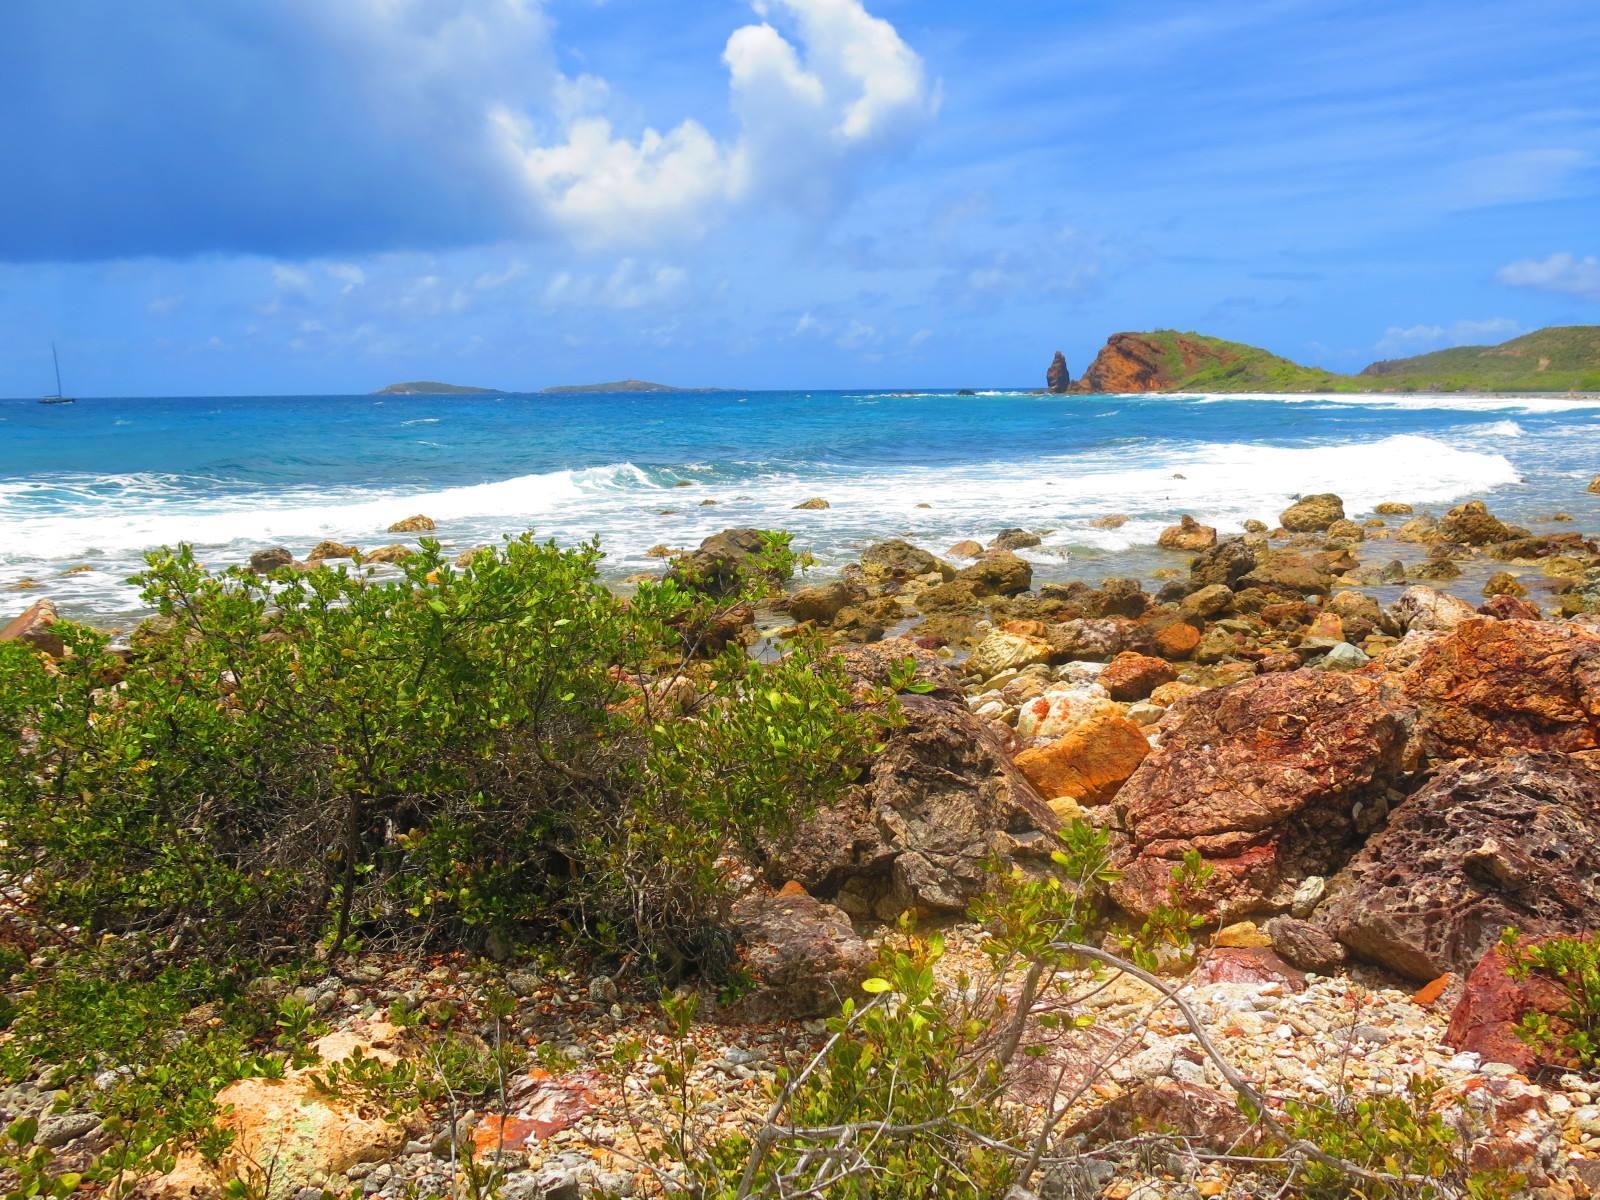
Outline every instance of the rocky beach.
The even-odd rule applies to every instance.
[[[1173,902],[1175,870],[1189,862],[1188,931],[1148,965],[1061,961],[1028,997],[1027,1058],[1008,1061],[990,1103],[1050,1129],[1039,1195],[1115,1197],[1262,1196],[1276,1190],[1269,1126],[1287,1112],[1404,1097],[1424,1079],[1423,1115],[1440,1120],[1460,1171],[1494,1168],[1526,1195],[1578,1198],[1600,1187],[1600,1088],[1565,1049],[1518,1035],[1529,1013],[1571,1017],[1559,987],[1510,972],[1502,939],[1588,938],[1600,916],[1600,545],[1562,512],[1523,528],[1476,499],[1440,508],[1395,498],[1360,509],[1322,492],[1251,519],[1232,537],[1185,516],[1158,536],[1168,562],[1149,576],[1037,584],[1024,552],[1042,538],[1024,527],[982,531],[936,555],[898,538],[874,543],[833,576],[722,611],[718,637],[771,657],[796,638],[821,637],[860,689],[893,686],[902,716],[847,793],[752,862],[731,915],[749,985],[739,997],[700,994],[700,1014],[676,1031],[645,983],[595,961],[349,957],[295,993],[330,1029],[315,1050],[326,1061],[359,1053],[392,1062],[425,1053],[431,1035],[529,1047],[529,1064],[471,1111],[425,1105],[402,1115],[349,1106],[311,1086],[309,1066],[267,1086],[243,1080],[218,1096],[237,1149],[221,1165],[190,1158],[140,1187],[153,1196],[210,1194],[244,1152],[285,1165],[272,1194],[442,1195],[459,1189],[467,1163],[492,1163],[507,1197],[655,1194],[679,1178],[660,1131],[685,1118],[706,1132],[757,1134],[779,1069],[792,1073],[826,1044],[828,1018],[874,974],[884,945],[938,932],[937,985],[965,1004],[1018,994],[1018,968],[984,953],[997,932],[980,905],[1008,872],[1045,876],[1068,827],[1104,835],[1108,869],[1099,946],[1125,956],[1131,933]],[[37,1115],[39,1141],[70,1167],[104,1148],[97,1116],[55,1085],[65,1066],[0,1092],[4,1120]],[[727,592],[764,549],[760,530],[728,529],[668,558],[666,574],[694,587]],[[47,655],[63,654],[54,604],[41,598],[0,632]],[[325,542],[303,563],[281,548],[256,551],[251,570],[292,573],[362,553]],[[663,1067],[618,1049],[635,1043],[670,1057],[692,1047],[678,1100],[650,1086]],[[399,541],[363,561],[402,563],[435,523],[419,513],[393,525]],[[1267,1115],[1239,1108],[1242,1079]],[[492,1017],[485,988],[512,998]],[[422,1022],[393,1025],[396,1005]]]

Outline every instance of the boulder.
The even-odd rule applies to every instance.
[[[1418,753],[1429,760],[1488,757],[1528,750],[1584,751],[1600,748],[1600,631],[1577,624],[1519,620],[1497,620],[1471,615],[1447,633],[1429,639],[1397,679],[1406,699],[1417,711],[1415,742]]]
[[[1517,597],[1527,597],[1528,589],[1514,575],[1506,571],[1499,571],[1490,576],[1483,586],[1482,593],[1485,597],[1503,595]]]
[[[1287,906],[1295,883],[1309,875],[1326,873],[1346,859],[1356,840],[1355,804],[1383,794],[1400,772],[1408,722],[1383,681],[1369,676],[1301,670],[1252,677],[1227,688],[1178,701],[1165,722],[1161,741],[1117,795],[1116,806],[1131,840],[1121,878],[1111,887],[1114,900],[1141,917],[1166,900],[1171,868],[1190,848],[1198,850],[1216,869],[1199,900],[1207,914],[1221,920]]]
[[[1277,916],[1267,922],[1266,929],[1274,951],[1284,960],[1301,970],[1330,974],[1346,962],[1347,954],[1342,944],[1326,932],[1308,921],[1294,916]]]
[[[1331,589],[1331,575],[1310,558],[1281,551],[1275,551],[1260,556],[1254,567],[1236,581],[1236,589],[1257,588],[1272,592],[1297,595],[1314,594],[1327,594]]]
[[[365,553],[362,557],[362,561],[367,563],[394,564],[400,563],[413,556],[416,552],[411,548],[402,544],[391,544],[374,549]]]
[[[1204,586],[1187,595],[1180,604],[1180,611],[1185,617],[1203,620],[1213,617],[1227,610],[1233,604],[1234,594],[1227,585],[1218,583]]]
[[[1470,603],[1420,584],[1407,589],[1387,610],[1387,616],[1394,627],[1403,632],[1418,631],[1445,631],[1477,616]]]
[[[1413,505],[1401,502],[1383,502],[1376,505],[1372,511],[1382,515],[1410,515],[1414,512]]]
[[[860,560],[862,570],[869,579],[877,582],[906,580],[916,576],[937,573],[949,579],[950,570],[933,555],[901,539],[892,539],[869,547],[863,553]]]
[[[1123,629],[1119,623],[1111,619],[1079,618],[1047,625],[1045,635],[1057,660],[1088,661],[1107,661],[1119,652],[1123,644]]]
[[[1145,648],[1166,659],[1176,661],[1190,657],[1198,647],[1202,636],[1198,628],[1184,621],[1171,621],[1151,630],[1144,644]]]
[[[974,563],[955,574],[954,582],[969,584],[976,596],[1008,596],[1027,591],[1032,582],[1032,566],[1010,550],[986,550]]]
[[[1098,529],[1109,530],[1119,529],[1129,521],[1130,517],[1125,514],[1108,514],[1087,521],[1089,527]]]
[[[839,897],[841,908],[892,918],[907,908],[926,913],[957,913],[992,884],[987,863],[1024,861],[1047,854],[1059,820],[1011,760],[1005,740],[993,725],[969,712],[958,680],[929,653],[902,638],[851,649],[844,655],[846,667],[862,686],[881,686],[908,655],[916,659],[918,678],[933,685],[931,692],[899,696],[904,724],[885,731],[882,748],[868,759],[858,780],[838,801],[810,816],[769,857],[768,878],[776,884],[793,878],[821,900]]]
[[[1178,525],[1166,527],[1158,537],[1158,544],[1161,548],[1184,551],[1198,551],[1210,548],[1217,544],[1217,533],[1215,528],[1201,525],[1191,516],[1185,514]]]
[[[1519,980],[1511,976],[1511,960],[1504,948],[1497,946],[1486,952],[1469,974],[1450,1019],[1444,1042],[1458,1051],[1477,1053],[1485,1060],[1506,1063],[1531,1076],[1543,1067],[1571,1069],[1579,1065],[1566,1057],[1557,1040],[1536,1047],[1519,1034],[1519,1026],[1525,1017],[1537,1014],[1549,1021],[1555,1040],[1569,1027],[1559,1014],[1570,1007],[1571,998],[1564,987],[1542,973],[1534,972]],[[1548,939],[1536,937],[1520,939],[1525,950]]]
[[[813,622],[826,623],[832,620],[855,599],[850,586],[841,580],[836,580],[829,583],[800,589],[791,594],[787,599],[787,609],[790,616],[796,622]]]
[[[1395,531],[1395,540],[1416,544],[1436,543],[1445,540],[1438,531],[1438,519],[1428,515],[1421,515],[1402,523]]]
[[[965,664],[966,671],[986,680],[1004,671],[1049,662],[1053,653],[1051,644],[1043,639],[1010,632],[995,632],[986,637],[974,650]]]
[[[213,1165],[192,1150],[181,1153],[169,1174],[139,1181],[138,1194],[168,1200],[197,1196],[224,1196],[226,1181],[237,1179],[254,1185],[250,1193],[271,1200],[287,1200],[314,1180],[332,1180],[358,1164],[388,1161],[399,1153],[408,1137],[420,1128],[415,1117],[400,1119],[377,1106],[326,1093],[314,1080],[322,1065],[288,1070],[282,1078],[248,1078],[233,1082],[216,1094],[217,1126],[233,1136],[219,1160]],[[325,1062],[339,1061],[359,1047],[366,1057],[393,1065],[398,1057],[387,1047],[399,1031],[380,1022],[354,1030],[341,1030],[322,1039],[315,1048]]]
[[[1042,738],[1059,738],[1103,711],[1118,716],[1121,711],[1116,704],[1109,700],[1104,688],[1096,684],[1084,686],[1056,686],[1019,705],[1016,729],[1022,739]]]
[[[1501,594],[1489,597],[1477,610],[1479,614],[1499,620],[1523,620],[1540,621],[1544,619],[1544,615],[1538,606],[1529,600],[1516,596]]]
[[[846,997],[860,998],[859,984],[869,974],[875,954],[855,932],[847,915],[837,906],[820,901],[799,888],[788,888],[776,895],[753,894],[740,899],[731,910],[731,924],[741,946],[741,962],[755,987],[719,1014],[732,1019],[762,1021],[810,1018],[833,1014]]]
[[[981,543],[971,539],[967,539],[956,543],[947,549],[946,554],[951,558],[970,559],[975,558],[982,554],[984,549]]]
[[[54,603],[47,598],[41,598],[0,629],[0,642],[16,641],[55,657],[61,657],[65,651],[63,639],[54,627],[59,621],[58,611]]]
[[[766,549],[763,531],[752,527],[726,529],[703,540],[695,551],[674,558],[667,577],[681,585],[703,591],[714,596],[725,596],[738,592],[754,559]]]
[[[1284,529],[1294,532],[1318,532],[1327,530],[1332,523],[1345,519],[1345,511],[1341,498],[1334,493],[1306,495],[1285,510],[1280,516],[1280,523]]]
[[[1384,631],[1388,627],[1381,609],[1376,600],[1367,594],[1352,590],[1337,592],[1328,602],[1327,611],[1339,617],[1344,637],[1354,643],[1359,643],[1371,634]]]
[[[1149,753],[1149,746],[1141,727],[1109,705],[1095,709],[1094,713],[1067,734],[1044,746],[1027,749],[1016,755],[1015,764],[1046,801],[1069,796],[1084,805],[1106,804]]]
[[[314,547],[308,556],[308,561],[317,562],[339,559],[354,559],[360,554],[359,549],[355,546],[324,539]]]
[[[386,529],[388,533],[406,533],[427,532],[435,530],[436,526],[435,521],[423,514],[418,514],[395,522]]]
[[[1438,521],[1437,534],[1443,541],[1478,546],[1505,541],[1516,535],[1514,531],[1492,515],[1482,501],[1473,500],[1451,509]]]
[[[1137,1141],[1155,1131],[1173,1134],[1186,1146],[1207,1149],[1220,1154],[1237,1154],[1250,1135],[1251,1121],[1241,1110],[1237,1097],[1196,1084],[1165,1079],[1141,1083],[1080,1118],[1064,1131],[1066,1136],[1080,1139],[1088,1147]]]
[[[1028,548],[1040,545],[1043,539],[1040,535],[1020,528],[1009,528],[1001,531],[989,544],[989,549],[1012,550]]]
[[[831,508],[829,501],[820,497],[811,497],[792,506],[793,510],[825,510]]]
[[[1255,568],[1258,554],[1243,538],[1230,538],[1219,542],[1213,547],[1200,553],[1190,564],[1190,583],[1195,590],[1212,585],[1234,586],[1238,580]]]
[[[253,573],[264,574],[285,567],[292,566],[294,562],[293,555],[284,547],[273,547],[253,552],[249,558],[249,568]]]
[[[1187,982],[1190,987],[1198,988],[1216,984],[1276,985],[1288,991],[1303,992],[1308,985],[1303,972],[1285,961],[1268,946],[1229,947],[1218,945],[1202,951]]]
[[[1580,760],[1556,753],[1532,753],[1483,762],[1461,761],[1447,764],[1390,815],[1389,822],[1328,884],[1328,895],[1314,915],[1315,923],[1357,954],[1421,982],[1449,973],[1466,974],[1510,926],[1533,935],[1583,932],[1600,927],[1600,774]]]
[[[1099,677],[1100,684],[1105,687],[1113,699],[1123,701],[1146,699],[1157,686],[1176,680],[1176,672],[1165,659],[1129,651],[1124,651],[1113,658]]]

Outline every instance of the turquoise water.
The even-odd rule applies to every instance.
[[[1472,495],[1521,520],[1561,507],[1589,530],[1600,529],[1600,503],[1582,488],[1600,469],[1600,399],[1471,397],[1141,397],[843,391],[467,397],[374,396],[86,399],[68,407],[0,400],[0,589],[32,576],[69,612],[113,618],[138,611],[137,595],[124,581],[148,548],[187,539],[212,563],[238,562],[259,546],[282,544],[300,555],[325,536],[370,547],[397,540],[385,526],[419,511],[436,519],[440,540],[464,547],[530,528],[566,543],[599,535],[617,576],[660,566],[644,552],[656,543],[682,548],[727,525],[786,526],[830,568],[879,537],[905,536],[938,552],[960,538],[987,539],[1006,525],[1051,530],[1033,556],[1043,578],[1149,567],[1158,530],[1184,512],[1231,530],[1252,516],[1271,521],[1295,493],[1330,490],[1344,495],[1352,515],[1390,498],[1435,507]],[[1088,522],[1115,512],[1132,518],[1113,532]],[[792,511],[812,495],[831,501],[827,511]]]

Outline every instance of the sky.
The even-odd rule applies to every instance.
[[[1173,327],[1219,335],[1337,370],[1455,344],[1495,342],[1549,324],[1600,323],[1600,5],[1591,0],[1113,2],[1105,0],[167,0],[11,0],[0,24],[0,396],[53,391],[48,347],[59,344],[69,394],[128,395],[354,393],[417,377],[515,390],[628,377],[742,388],[1038,386],[1056,348],[1077,375],[1113,331]]]

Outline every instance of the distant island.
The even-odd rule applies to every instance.
[[[716,391],[725,390],[713,388],[685,388],[635,379],[579,385],[566,385],[546,387],[541,394],[627,393],[670,393]]]
[[[475,395],[498,394],[497,389],[452,384],[436,381],[425,380],[395,383],[374,391],[373,395]]]
[[[1463,346],[1412,357],[1375,362],[1354,376],[1303,366],[1261,348],[1195,333],[1170,330],[1113,334],[1081,377],[1072,381],[1058,351],[1047,372],[1047,390],[1056,393],[1206,392],[1211,393],[1284,392],[1398,392],[1600,391],[1600,326],[1548,327],[1493,346]]]

